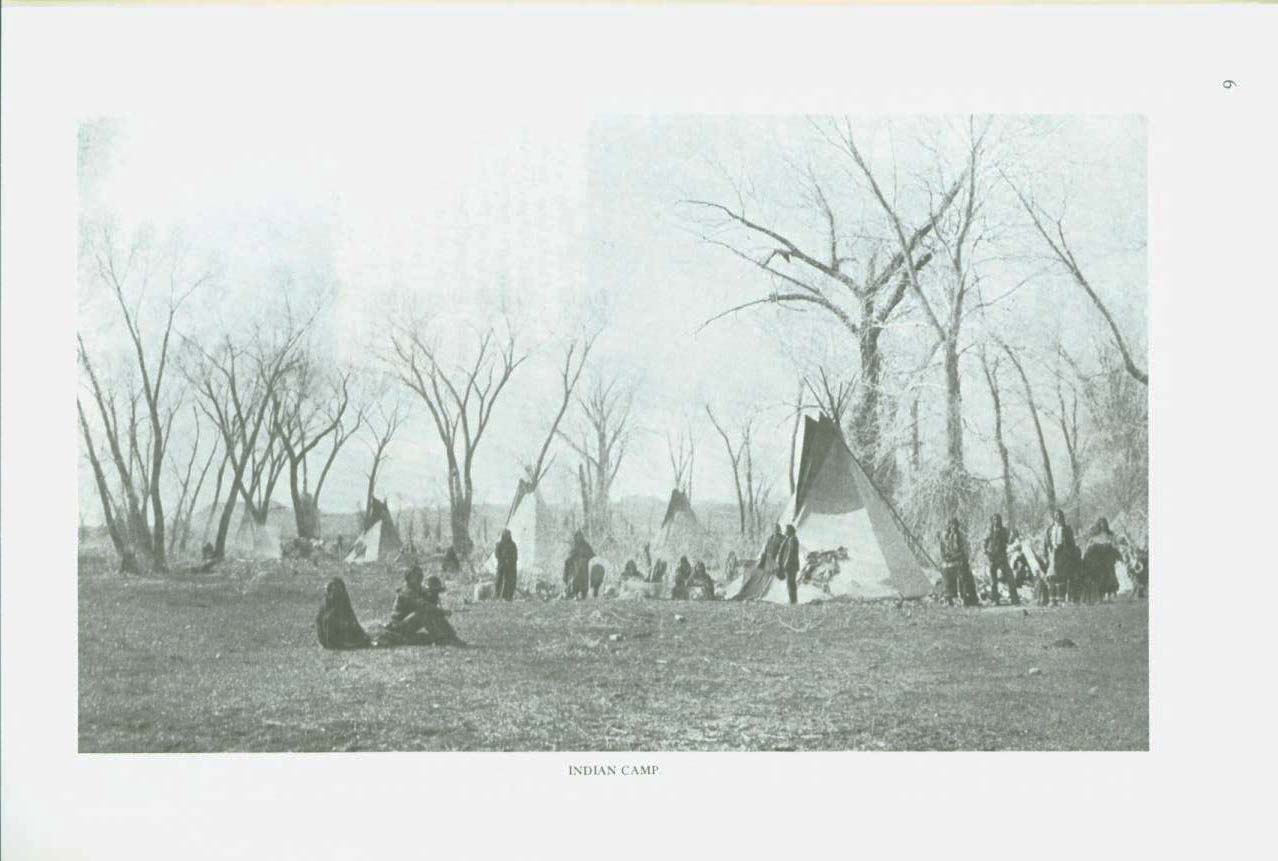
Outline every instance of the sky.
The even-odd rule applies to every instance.
[[[794,398],[798,370],[820,360],[835,369],[855,368],[847,341],[824,318],[761,309],[702,324],[730,306],[765,294],[770,285],[755,267],[704,241],[705,220],[682,201],[692,198],[730,201],[745,187],[751,212],[820,247],[821,233],[795,176],[808,163],[828,182],[841,213],[874,219],[865,194],[806,117],[586,116],[504,117],[471,110],[455,117],[414,110],[352,122],[337,116],[299,116],[278,112],[113,118],[88,124],[81,170],[82,213],[111,220],[122,237],[142,228],[165,241],[180,240],[190,269],[216,274],[192,301],[182,333],[199,340],[278,312],[282,295],[331,298],[322,324],[334,359],[378,370],[390,320],[406,305],[429,312],[447,353],[461,358],[484,326],[507,317],[530,355],[498,407],[475,468],[477,502],[508,502],[522,461],[534,455],[557,402],[556,362],[568,337],[602,327],[587,376],[619,376],[635,387],[635,437],[613,493],[665,496],[672,484],[666,437],[687,427],[698,443],[693,489],[702,498],[734,498],[726,456],[703,411],[708,403],[729,426],[751,417],[756,422],[756,463],[783,488],[790,426],[786,404]],[[1000,119],[1007,170],[1065,216],[1075,251],[1144,355],[1147,297],[1145,281],[1145,134],[1142,120],[1130,117]],[[1034,340],[1095,327],[1096,319],[1065,278],[1048,267],[986,323]],[[421,410],[396,442],[379,486],[393,503],[441,503],[445,498],[441,450]],[[921,178],[909,172],[938,128],[955,128],[954,118],[857,118],[856,126],[875,167],[893,175],[906,210]],[[80,331],[104,359],[119,354],[121,333],[100,284],[87,272],[80,283]],[[362,500],[368,456],[355,442],[337,462],[322,504],[328,510],[353,510]],[[543,490],[553,499],[572,499],[574,457],[563,447]],[[1042,263],[1018,258],[990,265],[991,281],[1011,284]],[[1024,224],[1008,218],[1000,248],[1040,254]],[[921,349],[923,335],[908,321],[892,334],[902,355]],[[969,373],[965,395],[973,424],[980,424],[982,391]],[[90,482],[82,468],[81,497],[87,521],[98,516]],[[974,469],[988,465],[989,446],[970,441]]]

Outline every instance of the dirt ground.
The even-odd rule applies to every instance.
[[[366,625],[387,616],[400,575],[388,569],[357,571],[333,563],[327,570],[304,563],[268,563],[197,581],[127,579],[90,563],[81,565],[79,629],[80,750],[84,752],[447,750],[1148,750],[1148,616],[1144,600],[1080,607],[951,609],[929,603],[827,604],[794,608],[758,603],[600,600],[463,604],[459,588],[448,594],[455,626],[472,647],[325,652],[316,643],[313,622],[326,576],[345,576],[358,614]]]

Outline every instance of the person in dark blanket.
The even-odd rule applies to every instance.
[[[708,574],[705,564],[700,560],[694,565],[692,574],[688,584],[690,597],[697,589],[702,600],[715,600],[714,581]]]
[[[432,575],[423,588],[423,572],[419,566],[413,565],[405,575],[405,585],[398,590],[392,610],[391,617],[375,644],[379,647],[406,645],[466,645],[459,637],[447,619],[447,613],[440,606],[440,594],[446,590],[439,578]]]
[[[990,567],[991,581],[991,596],[994,604],[1000,604],[999,585],[1000,574],[1007,587],[1011,604],[1016,605],[1020,604],[1016,579],[1013,575],[1008,560],[1008,529],[1003,525],[1000,514],[993,514],[990,529],[984,540],[984,550]]]
[[[779,562],[780,551],[785,538],[781,525],[777,522],[772,533],[768,538],[757,562],[757,567],[770,573],[776,573]]]
[[[1100,518],[1089,535],[1087,547],[1083,555],[1083,567],[1087,573],[1087,580],[1097,601],[1115,597],[1120,589],[1115,566],[1123,559],[1115,537],[1109,527],[1108,521],[1104,518]]]
[[[592,597],[599,598],[599,591],[602,585],[606,575],[605,567],[601,564],[597,562],[589,567],[590,587]]]
[[[961,596],[964,606],[979,606],[974,579],[970,568],[968,543],[957,518],[951,518],[941,538],[942,573],[945,585],[947,604],[953,605],[955,599]]]
[[[495,551],[497,563],[497,578],[495,588],[495,598],[510,601],[514,596],[517,577],[517,567],[518,551],[509,529],[504,529]]]
[[[796,531],[793,523],[786,526],[784,536],[778,556],[779,564],[777,571],[778,579],[785,579],[790,605],[797,605],[797,580],[800,567],[800,549]]]
[[[668,567],[665,560],[659,559],[653,564],[650,575],[649,582],[661,582],[665,579]]]
[[[574,535],[572,548],[564,564],[564,578],[566,594],[570,598],[586,598],[589,594],[589,560],[595,556],[594,551],[585,537],[582,531],[578,530]]]
[[[681,556],[676,568],[671,595],[671,600],[684,600],[688,599],[689,584],[692,574],[692,567],[686,556]]]
[[[621,576],[623,580],[630,579],[643,579],[642,575],[633,559],[629,559],[625,564]]]
[[[323,648],[336,650],[364,648],[371,646],[371,640],[360,624],[353,610],[344,581],[340,578],[333,578],[326,584],[324,600],[316,619],[316,626],[319,643]]]
[[[1044,554],[1048,562],[1047,580],[1051,604],[1057,604],[1063,602],[1069,597],[1070,589],[1076,579],[1076,561],[1079,556],[1073,529],[1066,523],[1063,511],[1058,508],[1054,514],[1052,525],[1047,530],[1044,541]]]

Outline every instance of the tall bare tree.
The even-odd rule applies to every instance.
[[[367,477],[367,484],[361,522],[365,522],[371,514],[377,480],[381,466],[389,459],[388,449],[407,417],[407,412],[398,398],[388,405],[384,397],[379,399],[377,406],[369,411],[364,425],[368,430],[366,444],[372,457]],[[423,531],[428,535],[430,531],[428,525]]]
[[[327,381],[320,378],[325,376],[313,354],[304,353],[296,368],[275,391],[272,409],[273,431],[278,438],[288,464],[290,497],[293,505],[298,537],[312,539],[319,537],[319,505],[322,489],[339,452],[363,425],[366,406],[362,403],[352,404],[352,369],[343,369]],[[310,477],[310,455],[324,443],[317,477],[312,489]]]
[[[1041,422],[1039,410],[1032,386],[1023,364],[1013,349],[1007,343],[1000,341],[999,346],[1008,357],[1022,383],[1026,404],[1035,430],[1042,467],[1042,482],[1048,508],[1053,512],[1058,506],[1058,500],[1051,460]]]
[[[187,375],[199,399],[201,409],[218,429],[230,468],[230,488],[219,517],[214,546],[214,559],[224,558],[230,525],[237,501],[242,500],[249,517],[262,524],[269,513],[271,492],[286,460],[279,437],[278,406],[276,395],[285,380],[303,361],[302,344],[313,319],[297,323],[290,314],[277,326],[254,325],[242,340],[225,333],[211,350],[190,341],[194,354]]]
[[[559,428],[569,408],[598,333],[572,340],[566,348],[559,375],[561,397],[557,409],[534,459],[523,463],[524,476],[519,480],[513,500],[506,516],[507,523],[525,496],[535,493],[542,480],[553,464],[553,457],[548,458],[552,443],[559,435]]]
[[[980,353],[981,366],[990,392],[994,422],[994,438],[1000,461],[1003,497],[1004,518],[1009,527],[1015,522],[1015,512],[1013,483],[1009,452],[1004,431],[1003,409],[1001,391],[998,378],[998,361],[996,356],[992,361],[983,346]]]
[[[907,295],[911,282],[933,257],[926,241],[964,187],[965,176],[955,178],[924,219],[909,228],[897,217],[894,228],[903,241],[890,254],[883,238],[870,236],[862,223],[845,224],[836,213],[829,190],[811,167],[802,171],[810,206],[825,226],[825,244],[820,252],[805,246],[803,242],[748,214],[743,196],[733,205],[707,200],[684,201],[718,218],[706,225],[712,232],[700,232],[701,239],[721,248],[761,270],[773,284],[771,292],[723,311],[707,323],[751,307],[770,305],[795,309],[817,307],[857,341],[860,365],[858,400],[853,412],[853,441],[868,462],[877,464],[879,457],[879,426],[884,366],[883,335]],[[828,140],[837,143],[838,138],[822,128]]]
[[[166,514],[163,493],[166,457],[175,418],[181,406],[181,395],[167,388],[176,323],[184,303],[212,277],[209,273],[188,274],[179,253],[162,255],[139,233],[123,248],[108,225],[84,225],[81,247],[95,283],[105,288],[117,313],[115,323],[127,338],[131,379],[123,385],[130,390],[128,422],[122,425],[115,393],[108,392],[83,337],[77,339],[79,363],[87,378],[93,404],[97,407],[97,430],[80,409],[80,426],[88,449],[95,431],[104,435],[127,511],[122,530],[118,511],[105,512],[114,496],[100,493],[107,521],[117,523],[118,549],[131,566],[163,571],[167,567]],[[153,281],[167,281],[160,304],[149,301]],[[94,450],[95,482],[105,481],[106,473]]]
[[[577,478],[583,506],[583,524],[591,537],[605,537],[611,531],[611,489],[627,452],[631,437],[631,413],[634,401],[634,387],[619,376],[608,378],[594,376],[584,392],[574,395],[578,408],[577,428],[570,431],[557,431],[560,438],[570,446],[580,459],[577,470]]]
[[[1039,235],[1046,244],[1055,258],[1068,272],[1075,283],[1086,295],[1102,316],[1112,336],[1114,344],[1122,359],[1123,365],[1128,374],[1143,385],[1148,385],[1148,373],[1136,363],[1133,353],[1108,307],[1086,276],[1069,243],[1062,219],[1049,217],[1031,198],[1003,175],[1008,185],[1012,188]]]
[[[472,476],[475,457],[501,394],[514,373],[528,356],[518,352],[514,333],[509,330],[500,337],[492,328],[480,334],[473,352],[456,367],[446,368],[439,344],[430,335],[428,321],[418,320],[408,325],[395,327],[392,336],[394,374],[426,404],[445,451],[453,548],[461,556],[469,555],[473,547],[470,531],[474,489]]]
[[[753,438],[753,420],[747,417],[739,426],[735,442],[714,414],[710,405],[706,403],[705,408],[711,422],[724,444],[732,472],[738,506],[740,535],[745,536],[756,536],[762,527],[763,510],[771,488],[754,474]]]

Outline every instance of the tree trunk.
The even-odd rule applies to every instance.
[[[911,401],[911,428],[910,461],[911,469],[915,474],[919,470],[921,462],[921,445],[919,425],[919,401],[916,395]]]
[[[860,397],[853,413],[853,437],[858,456],[865,462],[879,467],[879,426],[881,399],[882,367],[882,354],[879,348],[879,340],[882,330],[876,325],[867,323],[861,331],[858,340],[862,383]]]
[[[961,379],[959,371],[959,357],[956,338],[950,337],[945,344],[946,417],[947,464],[954,475],[961,475],[964,469]]]
[[[1057,509],[1057,499],[1053,473],[1051,463],[1032,388],[1022,365],[1008,346],[1003,343],[1002,347],[1011,360],[1023,384],[1027,403],[1035,429],[1044,471],[1044,484],[1049,510],[1053,512]]]
[[[994,373],[982,353],[982,367],[991,393],[995,424],[995,441],[1001,464],[1003,489],[1005,522],[1010,530],[1014,522],[1014,500],[1011,476],[1010,457],[1005,441],[1003,430],[1003,420],[1001,404],[1001,394]]]

